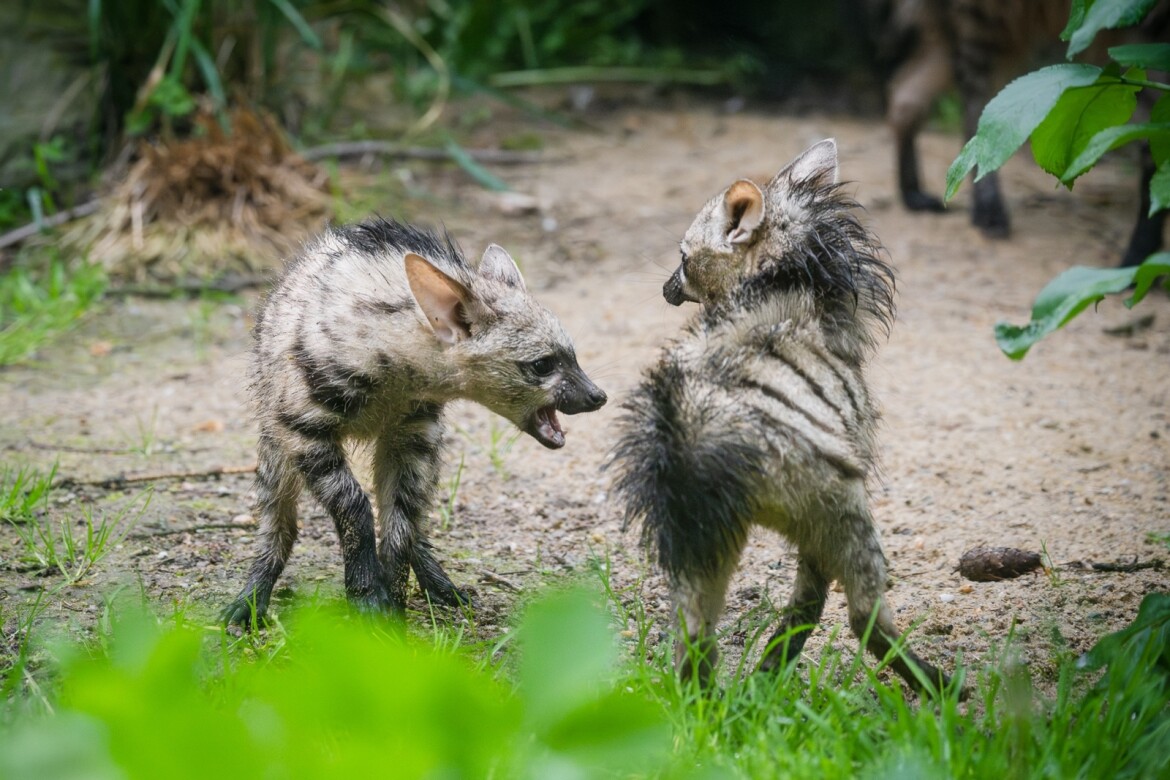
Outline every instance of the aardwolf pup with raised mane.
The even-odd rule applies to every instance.
[[[557,415],[596,411],[607,398],[579,367],[572,342],[556,318],[530,296],[517,266],[503,248],[491,244],[478,264],[469,263],[448,236],[381,219],[326,231],[291,261],[258,313],[250,378],[259,431],[256,489],[260,547],[241,593],[222,613],[228,622],[245,626],[264,615],[275,583],[287,561],[297,534],[297,498],[305,487],[331,514],[341,543],[347,597],[362,609],[402,611],[410,570],[431,600],[451,606],[469,602],[436,561],[423,528],[439,476],[444,404],[459,397],[472,400],[505,417],[548,448],[562,448],[566,439]],[[379,530],[377,545],[372,507],[348,465],[343,445],[349,439],[372,441]]]
[[[883,596],[887,580],[886,563],[868,505],[866,479],[874,469],[876,412],[862,370],[875,345],[874,330],[888,329],[893,317],[893,271],[879,256],[883,251],[854,215],[857,205],[839,189],[836,143],[827,139],[806,150],[762,188],[743,178],[705,204],[681,241],[682,263],[666,283],[663,294],[669,303],[698,302],[703,306],[679,339],[667,347],[625,406],[622,435],[615,449],[616,490],[625,500],[627,522],[642,520],[643,543],[654,551],[670,585],[680,630],[674,656],[680,675],[709,683],[717,655],[713,630],[724,607],[727,588],[753,523],[776,530],[797,546],[798,562],[793,592],[784,616],[762,658],[761,669],[773,669],[798,654],[807,637],[807,627],[819,621],[832,580],[840,582],[847,596],[851,629],[860,638],[868,633],[868,649],[883,658],[900,635]],[[946,684],[947,677],[905,647],[892,667],[913,686]]]

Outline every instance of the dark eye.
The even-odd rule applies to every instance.
[[[688,256],[685,252],[681,252],[681,264],[685,270],[688,260]]]
[[[556,370],[557,364],[555,357],[551,356],[545,356],[529,363],[528,366],[535,375],[542,377],[546,377],[552,374]]]

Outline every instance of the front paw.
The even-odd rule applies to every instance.
[[[457,609],[464,609],[477,610],[480,606],[473,590],[469,589],[458,588],[452,582],[447,582],[441,585],[422,588],[430,603]]]
[[[266,620],[264,607],[257,606],[253,598],[239,597],[221,610],[219,614],[220,621],[227,627],[239,629],[246,632],[264,627]]]
[[[353,589],[347,594],[348,600],[352,607],[361,613],[371,615],[391,615],[397,617],[404,615],[404,605],[400,599],[395,599],[385,584],[378,580],[365,587],[358,589]]]

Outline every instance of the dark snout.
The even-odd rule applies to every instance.
[[[607,402],[607,395],[603,390],[593,383],[583,371],[576,369],[568,374],[563,382],[556,406],[557,410],[569,415],[597,411]]]
[[[696,299],[688,295],[685,291],[682,276],[682,267],[680,266],[669,278],[665,283],[663,287],[663,295],[666,301],[672,305],[678,306],[685,302],[697,302]]]

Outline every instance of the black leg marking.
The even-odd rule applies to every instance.
[[[802,650],[814,626],[819,622],[827,599],[829,583],[810,559],[801,554],[799,561],[792,594],[779,627],[768,642],[767,648],[759,666],[760,671],[769,671],[781,668],[795,660]],[[793,634],[794,629],[800,629]]]
[[[255,509],[259,525],[257,554],[252,563],[245,585],[235,600],[222,610],[221,617],[228,624],[249,628],[264,619],[273,589],[286,564],[297,536],[297,497],[301,489],[300,478],[287,461],[287,456],[269,433],[261,432],[258,445],[258,463],[255,484],[257,500]]]
[[[997,173],[990,172],[974,184],[972,223],[990,238],[1007,238],[1010,233],[1010,220],[999,189]]]
[[[850,628],[857,637],[865,640],[867,649],[879,659],[885,658],[900,635],[883,595],[887,576],[885,561],[871,520],[865,515],[842,517],[842,524],[850,528],[852,543],[844,546],[839,555],[836,571],[847,596]],[[915,654],[907,645],[903,644],[900,651],[890,662],[890,667],[916,691],[926,690],[915,671],[919,669],[928,682],[940,690],[951,682],[947,675]]]
[[[434,556],[432,548],[426,537],[425,520],[434,500],[439,475],[442,443],[441,406],[426,403],[399,423],[387,429],[377,443],[375,454],[375,479],[377,483],[380,533],[379,551],[387,586],[396,604],[405,605],[409,573],[413,570],[420,586],[434,603],[452,606],[472,604],[469,595],[455,586]]]
[[[1163,209],[1151,216],[1149,212],[1151,203],[1150,192],[1150,182],[1156,170],[1148,142],[1142,142],[1141,147],[1141,166],[1139,208],[1129,243],[1121,261],[1121,266],[1128,267],[1139,265],[1150,255],[1160,250],[1163,245],[1163,234],[1167,211]]]
[[[297,464],[310,491],[332,516],[339,538],[344,562],[346,594],[358,608],[381,612],[393,606],[390,595],[385,586],[377,554],[372,508],[361,487],[348,467],[341,447],[335,443],[316,442],[299,454]]]
[[[417,541],[414,547],[411,565],[420,586],[432,602],[450,607],[475,606],[474,600],[468,592],[456,586],[433,555],[433,546],[426,539]]]
[[[904,206],[910,211],[945,212],[945,206],[941,199],[926,192],[921,188],[918,158],[915,145],[916,127],[913,131],[898,139],[897,155],[899,188]]]

